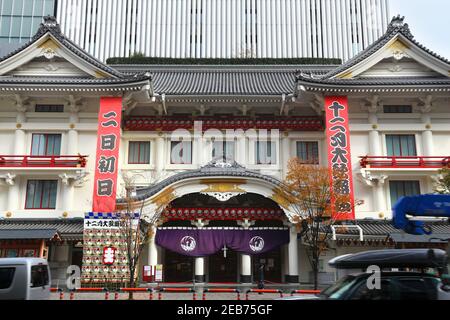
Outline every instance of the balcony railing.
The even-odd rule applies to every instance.
[[[65,168],[82,168],[86,167],[87,161],[87,156],[83,156],[79,155],[75,156],[34,156],[28,155],[24,156],[12,155],[0,155],[0,168]]]
[[[125,130],[134,131],[156,131],[160,130],[165,131],[172,131],[178,129],[185,129],[189,130],[194,129],[194,121],[202,121],[202,130],[215,129],[240,129],[244,130],[253,129],[273,129],[286,130],[309,131],[319,131],[323,130],[323,121],[321,117],[302,116],[259,116],[255,117],[245,116],[199,116],[195,117],[191,116],[182,117],[178,116],[171,116],[159,117],[155,116],[141,117],[130,117],[124,121],[124,126]]]
[[[438,156],[434,157],[414,156],[383,157],[371,156],[360,157],[360,163],[361,167],[366,169],[370,168],[381,169],[391,169],[395,168],[402,169],[439,169],[450,166],[450,156]]]

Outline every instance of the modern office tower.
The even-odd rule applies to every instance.
[[[330,58],[339,58],[347,60],[384,34],[390,18],[388,0],[150,0],[58,0],[57,17],[65,34],[90,53],[101,60],[105,60],[110,57],[125,57],[138,53],[154,57],[191,58],[233,58],[244,57],[267,58],[297,58],[301,57]]]
[[[55,12],[56,4],[56,0],[0,0],[0,42],[2,46],[9,43],[21,43],[29,41],[38,29],[43,17],[47,15],[53,15]]]

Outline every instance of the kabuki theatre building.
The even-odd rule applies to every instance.
[[[402,17],[394,17],[383,36],[355,57],[341,64],[241,64],[106,64],[94,58],[63,35],[56,19],[47,16],[31,42],[0,59],[0,257],[30,256],[47,258],[50,262],[54,284],[64,285],[68,265],[80,265],[84,284],[126,281],[127,259],[122,250],[125,240],[119,236],[118,208],[131,201],[139,208],[134,218],[151,225],[151,236],[142,253],[138,270],[140,283],[144,283],[144,267],[162,266],[162,281],[169,283],[257,283],[262,273],[267,283],[309,284],[313,280],[306,247],[294,223],[298,218],[289,201],[280,192],[281,183],[286,176],[288,160],[296,157],[308,164],[344,168],[348,174],[344,192],[363,203],[354,208],[350,203],[343,208],[345,229],[334,228],[330,248],[321,258],[319,280],[325,284],[335,280],[334,270],[328,267],[327,261],[338,255],[382,248],[447,247],[446,243],[431,242],[427,236],[409,236],[391,226],[392,206],[401,196],[433,192],[440,169],[450,164],[450,62],[418,43]],[[448,237],[450,227],[446,221],[428,221],[435,234]]]

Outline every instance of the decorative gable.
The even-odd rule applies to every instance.
[[[408,25],[404,23],[404,17],[397,16],[391,22],[385,35],[361,53],[336,70],[325,76],[324,79],[347,79],[370,78],[403,78],[411,77],[428,78],[446,78],[450,77],[450,62],[427,49],[414,40]]]

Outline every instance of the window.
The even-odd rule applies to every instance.
[[[319,164],[319,151],[318,142],[308,142],[300,141],[298,142],[297,143],[297,156],[302,162],[310,164]]]
[[[399,300],[430,300],[430,296],[429,291],[425,282],[423,279],[397,279],[398,284],[397,288],[399,293]]]
[[[32,139],[32,144],[31,155],[36,156],[49,156],[60,155],[61,147],[61,134],[33,134]]]
[[[256,164],[276,164],[276,143],[271,141],[260,141],[256,142]]]
[[[410,105],[383,105],[384,113],[412,113],[412,106]]]
[[[215,141],[213,144],[212,156],[213,160],[221,160],[225,162],[230,161],[234,161],[235,157],[235,152],[234,147],[235,149],[235,143],[232,141]]]
[[[25,209],[56,209],[57,180],[29,180],[27,185],[26,200],[26,204]]]
[[[43,287],[49,285],[48,267],[45,265],[37,265],[31,267],[31,287],[34,288],[39,287]]]
[[[12,267],[1,267],[0,270],[0,290],[3,289],[8,289],[11,285],[14,278],[14,276],[16,268]]]
[[[128,158],[128,163],[131,164],[150,164],[150,142],[148,141],[131,141],[130,143],[129,141]]]
[[[383,279],[381,281],[381,289],[369,289],[365,279],[364,278],[359,287],[355,291],[350,298],[352,300],[394,300],[393,293],[393,289],[391,285],[391,281]]]
[[[171,153],[170,157],[171,161],[171,164],[192,164],[192,142],[190,141],[172,141],[171,144]]]
[[[392,207],[396,204],[399,199],[405,196],[419,195],[420,193],[420,182],[418,181],[390,181],[389,185],[390,189],[390,195]]]
[[[64,106],[62,105],[49,105],[37,104],[35,107],[35,112],[64,112]]]
[[[386,135],[386,139],[387,155],[390,156],[417,156],[415,136],[413,135]]]

